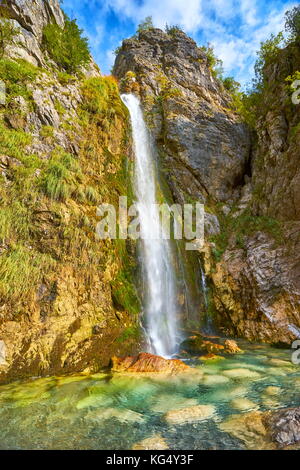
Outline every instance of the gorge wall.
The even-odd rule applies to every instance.
[[[199,201],[205,203],[206,243],[201,255],[210,287],[210,309],[215,318],[215,322],[224,332],[254,340],[289,344],[298,334],[300,324],[299,289],[299,210],[298,206],[299,150],[299,109],[292,103],[285,78],[299,68],[299,48],[290,47],[282,51],[282,55],[265,73],[269,80],[261,99],[255,130],[249,128],[234,110],[232,98],[215,76],[203,49],[197,47],[196,43],[176,27],[167,32],[151,29],[123,42],[116,59],[114,71],[123,88],[139,94],[144,104],[148,120],[159,149],[161,162],[175,202]]]
[[[15,1],[0,2],[7,17],[12,18],[18,34],[2,54],[0,61],[0,77],[6,84],[6,105],[0,105],[0,199],[1,203],[0,242],[0,380],[86,370],[94,371],[108,364],[111,356],[131,353],[137,346],[139,305],[131,278],[135,263],[124,243],[95,239],[97,206],[101,201],[117,203],[119,194],[129,193],[126,162],[131,154],[127,111],[120,99],[117,84],[112,78],[103,78],[92,60],[76,77],[65,73],[51,59],[42,45],[43,29],[49,22],[64,27],[64,17],[57,0]]]

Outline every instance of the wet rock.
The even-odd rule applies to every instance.
[[[277,443],[279,447],[283,447],[295,444],[300,441],[300,408],[291,408],[273,412],[269,412],[264,415],[264,419],[263,421],[267,429],[270,434],[273,441]]]
[[[143,415],[134,411],[130,410],[113,408],[105,408],[101,409],[98,409],[94,411],[90,411],[85,417],[85,419],[92,421],[100,422],[114,418],[123,423],[143,423],[144,419]]]
[[[254,379],[259,378],[261,377],[259,373],[245,368],[237,368],[235,369],[225,370],[221,373],[227,377],[235,379]]]
[[[238,415],[233,415],[219,425],[219,428],[223,431],[243,441],[247,449],[258,450],[274,449],[277,447],[273,444],[265,426],[263,422],[263,413],[258,411],[254,411]]]
[[[243,351],[238,347],[237,343],[233,340],[226,339],[224,343],[224,351],[229,354],[235,354],[240,353]]]
[[[164,394],[166,395],[161,395],[156,399],[155,404],[151,409],[156,413],[165,413],[171,410],[180,409],[197,405],[197,399],[187,398],[178,394],[174,394],[170,395]]]
[[[230,406],[236,410],[245,411],[253,410],[258,408],[258,405],[250,400],[246,398],[235,398],[230,402]]]
[[[269,386],[265,388],[263,393],[270,396],[276,396],[280,394],[281,390],[281,388],[277,386]]]
[[[158,434],[151,437],[144,439],[141,441],[135,444],[132,448],[132,450],[165,450],[169,449],[169,447],[164,438],[159,434]]]
[[[177,410],[172,410],[166,413],[164,417],[168,424],[172,425],[176,425],[201,421],[212,418],[214,415],[216,410],[213,405],[199,405],[195,406],[189,407]]]
[[[116,372],[132,372],[143,373],[141,372],[175,374],[181,372],[185,372],[191,369],[185,364],[181,361],[177,359],[165,359],[159,356],[154,355],[149,353],[140,353],[136,356],[130,356],[123,358],[112,357],[112,370]]]

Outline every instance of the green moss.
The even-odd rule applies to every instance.
[[[137,340],[140,338],[141,334],[141,332],[139,326],[133,325],[133,326],[126,328],[123,332],[119,338],[117,338],[116,342],[121,343],[122,343],[129,340]]]

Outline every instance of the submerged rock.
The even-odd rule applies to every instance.
[[[149,353],[140,353],[136,356],[128,356],[123,358],[113,357],[112,360],[112,370],[116,372],[131,372],[144,373],[142,372],[151,373],[166,373],[170,374],[188,371],[192,369],[180,360],[176,359],[164,359],[163,357],[154,355]]]
[[[261,377],[259,373],[250,370],[245,368],[235,368],[237,369],[224,370],[223,373],[225,376],[230,378],[237,379],[241,379],[246,378],[244,379],[250,378],[248,379],[253,378],[253,379]]]
[[[216,409],[213,405],[199,405],[185,408],[177,410],[172,410],[166,413],[164,417],[168,424],[175,425],[206,420],[207,419],[212,418],[215,413]]]
[[[151,437],[145,439],[135,444],[132,448],[132,450],[165,450],[169,449],[169,447],[164,438],[159,434],[158,434]]]
[[[250,400],[246,398],[236,398],[232,400],[230,404],[232,408],[242,411],[249,410],[253,410],[258,408],[258,405]]]

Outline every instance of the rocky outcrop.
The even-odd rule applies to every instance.
[[[186,202],[190,199],[204,201],[209,197],[222,201],[232,201],[238,197],[248,162],[250,149],[250,135],[247,128],[230,108],[228,96],[218,81],[213,76],[208,64],[208,60],[205,54],[193,40],[180,31],[168,34],[158,29],[140,32],[138,37],[125,40],[117,56],[113,72],[122,81],[125,91],[139,92],[144,105],[149,124],[155,137],[160,151],[163,168],[175,200],[181,202]]]
[[[206,255],[206,270],[211,280],[219,325],[225,325],[228,333],[246,337],[251,340],[259,340],[275,343],[284,343],[289,344],[300,335],[300,250],[299,197],[300,166],[299,161],[299,130],[300,106],[292,103],[291,92],[286,78],[293,75],[300,65],[299,47],[291,44],[278,54],[277,58],[265,69],[265,84],[257,109],[257,120],[256,129],[258,137],[252,163],[252,176],[243,192],[243,197],[237,205],[238,210],[232,217],[243,219],[242,213],[246,210],[251,217],[244,217],[243,235],[238,241],[234,229],[234,223],[225,252],[219,262],[210,264]],[[251,225],[256,224],[256,229],[251,231]]]
[[[112,358],[112,364],[111,369],[115,372],[154,373],[175,374],[177,373],[189,371],[190,367],[180,360],[176,359],[168,359],[148,353],[140,353],[136,356],[130,356],[121,358],[115,357]]]
[[[139,339],[137,317],[138,303],[132,312],[136,297],[128,269],[134,262],[123,246],[121,252],[113,241],[97,240],[95,236],[98,219],[95,212],[101,199],[114,203],[118,199],[120,186],[127,187],[127,176],[123,170],[124,155],[130,156],[130,140],[126,136],[128,128],[126,111],[120,99],[115,81],[109,78],[102,78],[91,64],[81,77],[63,74],[53,62],[49,68],[40,47],[43,27],[50,21],[63,26],[64,18],[57,0],[16,1],[7,0],[1,3],[20,30],[20,34],[8,48],[1,63],[4,71],[13,69],[15,85],[11,88],[10,75],[0,77],[7,82],[7,105],[1,105],[0,180],[1,215],[0,262],[0,382],[24,377],[83,371],[94,371],[109,364],[110,356],[135,353]],[[98,85],[104,89],[109,86],[114,103],[101,96],[101,108],[90,107],[96,92],[94,86]],[[106,106],[110,111],[110,119],[105,113]]]

